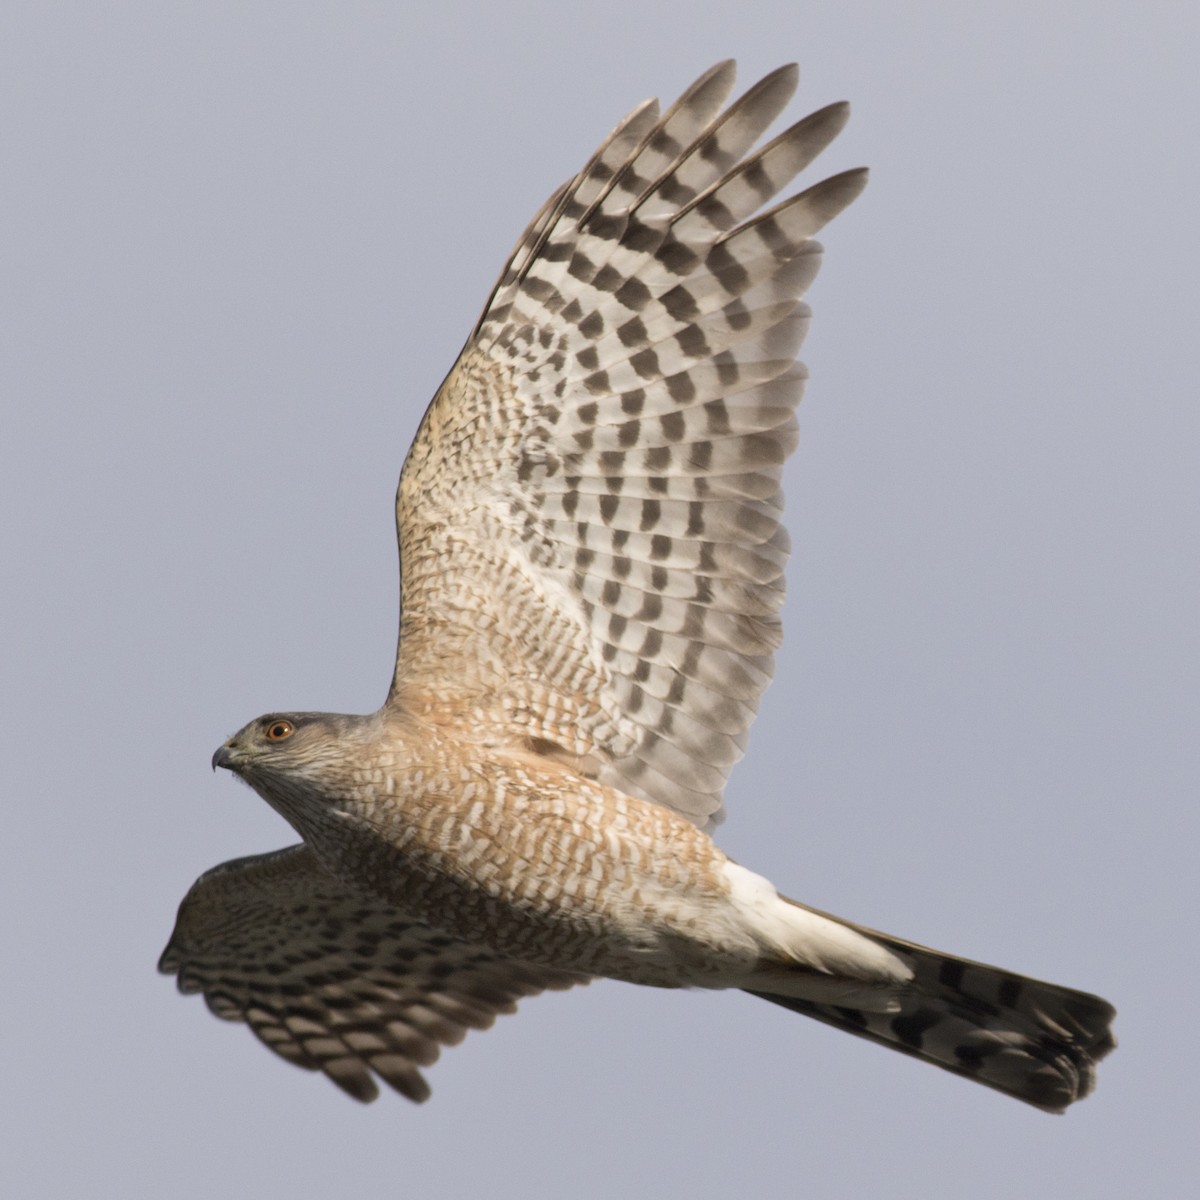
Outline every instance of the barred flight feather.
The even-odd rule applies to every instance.
[[[440,1047],[460,1043],[468,1031],[489,1029],[497,1015],[514,1012],[517,999],[586,982],[586,977],[509,959],[444,934],[395,910],[393,906],[341,884],[323,869],[307,846],[226,862],[200,876],[180,905],[178,924],[158,964],[163,973],[177,973],[180,992],[203,993],[211,1011],[222,1019],[246,1023],[267,1048],[303,1069],[321,1072],[356,1100],[369,1101],[379,1093],[372,1074],[412,1100],[423,1101],[431,1092],[419,1069],[437,1060]]]
[[[532,646],[507,686],[538,688],[573,712],[600,781],[676,809],[704,827],[718,819],[725,778],[741,752],[779,640],[787,540],[781,526],[780,466],[797,443],[794,411],[806,377],[794,361],[810,316],[800,297],[815,276],[821,251],[812,236],[859,193],[865,173],[843,172],[761,212],[841,130],[849,112],[843,103],[824,107],[753,149],[795,92],[795,67],[774,71],[722,111],[733,84],[733,63],[719,63],[660,116],[653,102],[634,108],[576,177],[556,192],[522,235],[457,365],[434,400],[411,450],[398,495],[404,621],[393,693],[399,703],[453,703],[457,693],[470,694],[479,734],[501,740],[513,705],[490,693],[477,665],[497,654],[478,642],[536,603],[553,605],[555,628],[570,630],[571,655],[550,657]]]

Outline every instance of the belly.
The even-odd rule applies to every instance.
[[[401,911],[447,933],[511,957],[573,971],[658,986],[728,986],[749,973],[760,950],[730,898],[722,854],[704,833],[670,811],[562,773],[532,771],[523,765],[451,788],[434,776],[395,780],[387,797],[348,808],[322,836],[308,837],[326,868],[345,882],[387,899]]]

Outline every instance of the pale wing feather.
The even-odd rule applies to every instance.
[[[469,1029],[488,1029],[499,1014],[513,1012],[518,998],[586,981],[580,976],[509,959],[443,934],[363,893],[350,890],[326,873],[306,846],[226,862],[200,876],[182,902],[174,931],[158,965],[163,973],[177,974],[180,991],[202,993],[216,1016],[246,1023],[265,1045],[294,1065],[323,1073],[356,1100],[371,1101],[378,1093],[375,1076],[414,1101],[426,1100],[431,1091],[419,1069],[435,1062],[442,1046],[460,1043]]]
[[[837,175],[761,212],[840,131],[848,115],[844,104],[822,109],[752,150],[795,91],[795,68],[781,68],[721,111],[733,81],[733,65],[723,62],[705,74],[663,115],[648,101],[625,118],[578,175],[556,192],[521,238],[457,364],[430,405],[401,475],[397,515],[402,564],[402,630],[392,702],[453,723],[482,742],[519,743],[571,761],[615,788],[675,808],[703,826],[719,819],[721,794],[773,669],[788,543],[781,522],[780,467],[796,443],[795,411],[806,376],[795,360],[810,314],[800,298],[816,273],[820,251],[812,236],[862,190],[863,172]]]

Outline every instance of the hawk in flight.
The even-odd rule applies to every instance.
[[[737,988],[1055,1112],[1091,1091],[1095,1064],[1111,1047],[1112,1006],[1096,997],[941,953],[839,919],[782,896],[768,880],[730,861],[711,840],[727,775],[741,754],[778,645],[788,543],[781,519],[780,468],[793,448],[804,370],[795,360],[810,314],[802,298],[820,263],[815,234],[862,191],[865,171],[839,173],[767,207],[843,128],[848,107],[834,103],[753,148],[793,95],[796,68],[778,69],[726,107],[735,72],[728,61],[706,72],[662,115],[654,101],[635,107],[578,173],[553,194],[520,237],[458,359],[425,413],[399,480],[397,522],[402,571],[402,620],[395,673],[386,703],[374,714],[273,713],[252,721],[217,750],[212,763],[241,777],[298,831],[302,844],[212,868],[187,893],[159,967],[293,1064],[321,1072],[359,1101],[377,1095],[376,1077],[416,1101],[430,1094],[420,1070],[472,1028],[486,1028],[521,997],[605,977],[660,987]]]

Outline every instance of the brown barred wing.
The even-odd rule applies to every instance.
[[[837,174],[761,212],[840,131],[848,114],[844,104],[821,109],[753,150],[795,91],[794,67],[772,73],[727,107],[734,65],[724,62],[703,75],[661,118],[653,102],[638,107],[613,132],[581,172],[554,195],[522,236],[461,356],[433,402],[413,444],[399,485],[397,516],[402,566],[402,628],[392,703],[457,713],[476,737],[510,740],[569,759],[614,788],[673,807],[704,827],[718,819],[725,778],[740,757],[778,645],[788,540],[781,523],[780,468],[797,441],[794,413],[806,376],[795,360],[810,315],[801,297],[817,271],[820,249],[812,236],[860,192],[865,172]]]
[[[490,1028],[497,1015],[514,1011],[517,999],[549,989],[560,990],[585,981],[582,977],[509,959],[443,934],[337,882],[321,868],[307,847],[296,846],[277,852],[234,860],[213,868],[198,879],[181,903],[175,929],[158,965],[162,973],[175,974],[182,993],[202,993],[210,1009],[223,1019],[245,1022],[267,1047],[296,1066],[323,1073],[353,1098],[367,1103],[378,1095],[376,1077],[415,1102],[427,1099],[431,1092],[421,1070],[435,1062],[442,1046],[458,1044],[469,1030]]]

